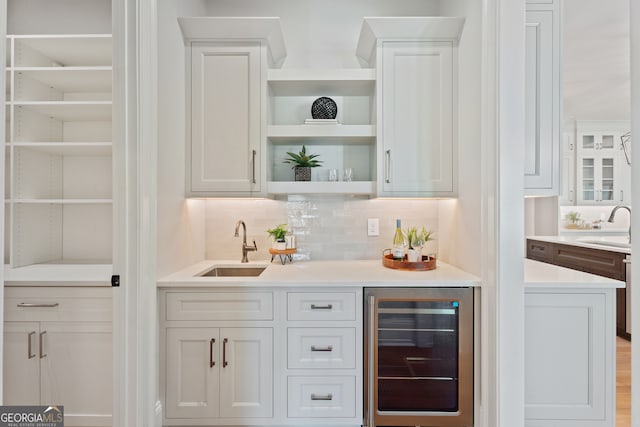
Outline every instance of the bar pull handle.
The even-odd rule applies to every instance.
[[[210,340],[209,346],[210,354],[209,367],[211,368],[215,366],[215,362],[213,359],[213,347],[216,339],[212,338]]]
[[[333,347],[331,345],[323,347],[319,347],[314,345],[313,344],[310,348],[312,352],[331,352],[333,351]]]
[[[228,340],[229,339],[225,338],[223,340],[223,368],[227,366],[228,364],[227,360],[226,359],[226,346],[228,342]]]
[[[36,356],[34,352],[32,355],[32,338],[36,333],[37,332],[33,331],[29,333],[28,334],[28,359],[31,359],[35,357]]]
[[[333,395],[331,393],[325,394],[318,394],[312,393],[310,397],[312,401],[330,401],[333,399]]]
[[[620,201],[624,201],[624,193],[623,191],[625,190],[620,190]]]
[[[391,151],[390,149],[385,151],[385,181],[386,183],[390,183],[390,177],[391,157]]]
[[[569,191],[569,201],[572,202],[574,201],[574,196],[573,194],[574,192],[571,188]]]
[[[631,258],[626,258],[621,261],[625,264],[631,264]]]
[[[252,151],[252,183],[255,184],[256,184],[256,155],[257,153],[255,149],[253,150]]]
[[[57,303],[19,303],[18,302],[17,307],[24,308],[51,308],[58,307],[59,303],[55,302]]]
[[[47,355],[47,354],[43,352],[43,338],[46,333],[46,331],[42,331],[39,335],[39,358],[41,359],[46,357]]]
[[[321,305],[311,304],[310,308],[313,310],[330,310],[333,308],[332,304]]]

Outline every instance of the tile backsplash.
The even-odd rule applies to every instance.
[[[384,249],[390,247],[395,228],[395,219],[400,217],[403,226],[424,226],[435,233],[438,239],[438,200],[400,199],[389,200],[334,196],[291,196],[286,200],[250,199],[219,199],[206,201],[206,237],[205,258],[210,259],[240,259],[242,237],[234,237],[235,223],[242,218],[247,227],[247,240],[250,245],[255,240],[259,250],[248,254],[250,260],[269,260],[270,256],[268,252],[271,242],[266,230],[284,222],[296,237],[299,259],[327,260],[378,259]],[[380,236],[367,236],[367,218],[378,218],[380,222]],[[437,252],[437,240],[427,244],[425,251]]]

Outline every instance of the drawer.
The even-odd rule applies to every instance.
[[[273,295],[269,292],[167,292],[166,297],[166,320],[273,320]]]
[[[351,376],[289,376],[288,381],[288,418],[322,418],[355,417],[356,392],[355,387],[355,377]]]
[[[295,369],[338,368],[355,368],[355,349],[356,345],[355,338],[355,328],[288,328],[287,332],[288,342],[288,368]]]
[[[626,281],[626,267],[623,261],[626,255],[623,253],[597,249],[580,247],[571,245],[557,244],[554,248],[554,264],[565,267],[622,281]]]
[[[70,294],[66,288],[60,291],[54,288],[33,288],[21,289],[14,287],[5,287],[4,313],[6,321],[102,321],[111,322],[113,305],[112,306],[111,288],[90,290],[82,289],[76,289]]]
[[[553,263],[553,243],[527,239],[526,252],[526,256],[527,258],[543,262]]]
[[[326,293],[323,292],[315,293],[292,292],[287,294],[287,316],[288,320],[297,320],[301,321],[310,320],[356,320],[356,297],[355,293],[347,292],[342,293],[338,292]]]

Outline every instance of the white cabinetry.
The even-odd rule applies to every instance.
[[[576,160],[577,204],[600,204],[609,205],[621,203],[630,203],[630,188],[631,182],[629,178],[630,168],[626,162],[620,138],[628,129],[628,122],[622,121],[578,121],[576,131],[577,156]]]
[[[525,49],[525,71],[526,75],[525,100],[525,195],[552,196],[560,194],[561,128],[561,13],[560,0],[551,0],[546,3],[527,1],[526,8]]]
[[[292,424],[307,419],[323,418],[323,423],[362,423],[362,308],[356,301],[362,301],[362,290],[354,290],[347,292],[303,292],[292,290],[287,293],[287,359],[286,374],[287,396],[287,416]]]
[[[187,45],[187,140],[186,195],[194,197],[252,197],[266,195],[266,90],[267,66],[279,64],[286,55],[278,18],[237,18],[192,17],[178,19]]]
[[[561,191],[559,201],[560,204],[565,205],[576,205],[576,182],[575,178],[576,170],[576,150],[575,131],[565,131],[563,134],[563,144],[562,167]]]
[[[5,204],[6,219],[4,263],[10,266],[6,280],[21,280],[19,275],[37,268],[48,281],[70,279],[78,268],[83,269],[85,279],[108,282],[111,271],[113,244],[113,201],[116,191],[113,184],[114,160],[112,122],[112,34],[28,34],[16,33],[7,36],[6,171]],[[9,8],[9,18],[22,23],[42,18],[30,9],[34,16],[12,16],[24,12],[25,8]]]
[[[377,95],[377,143],[378,196],[422,197],[452,197],[457,195],[457,42],[464,23],[464,18],[432,17],[415,18],[365,18],[358,45],[358,55],[368,63],[375,64],[378,78]]]
[[[375,114],[375,69],[270,69],[268,73],[269,121],[267,128],[268,143],[267,176],[269,194],[302,193],[341,193],[369,195],[375,193],[375,149],[376,145]],[[303,144],[309,152],[318,154],[323,163],[321,168],[313,168],[311,182],[294,182],[292,166],[283,163],[287,152],[299,152]],[[306,119],[311,118],[311,106],[315,99],[322,96],[330,97],[337,103],[337,124],[304,124]],[[339,170],[337,182],[328,182],[328,169]],[[343,172],[345,168],[351,168],[353,172],[352,180],[345,183]]]
[[[615,289],[570,289],[553,287],[545,289],[526,289],[525,298],[525,425],[531,427],[591,426],[615,427]]]
[[[59,404],[64,405],[66,426],[110,426],[112,410],[112,376],[111,289],[83,289],[28,288],[6,287],[5,292],[5,308],[3,368],[4,405],[42,405]]]
[[[214,425],[245,424],[252,419],[269,419],[273,417],[273,401],[274,397],[273,380],[273,296],[271,292],[248,292],[163,292],[162,302],[163,322],[162,347],[164,351],[165,380],[164,391],[165,424],[170,425],[184,424],[184,420],[195,420]]]

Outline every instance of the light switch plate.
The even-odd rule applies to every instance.
[[[379,219],[377,218],[369,218],[367,221],[367,235],[370,236],[379,236]]]

